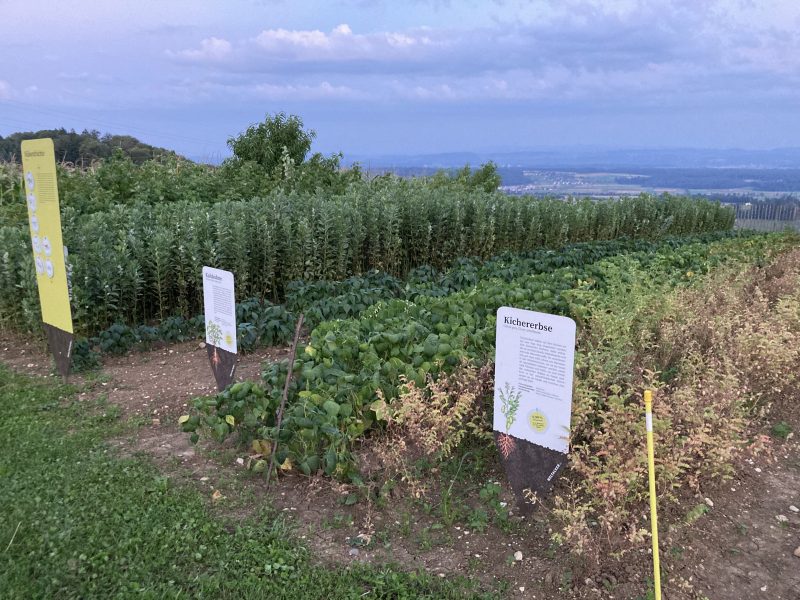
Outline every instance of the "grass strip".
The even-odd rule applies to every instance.
[[[445,580],[423,572],[405,573],[394,567],[362,566],[331,568],[315,564],[308,550],[294,541],[290,525],[266,509],[255,518],[234,522],[214,514],[201,493],[173,483],[143,459],[117,457],[104,441],[125,431],[115,407],[101,401],[77,401],[73,388],[37,382],[0,366],[0,406],[6,416],[0,423],[0,588],[3,598],[446,598],[483,597],[466,579]]]

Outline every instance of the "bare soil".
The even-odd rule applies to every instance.
[[[408,569],[423,568],[434,574],[470,576],[495,589],[499,584],[509,598],[646,598],[647,582],[651,577],[649,542],[638,555],[628,555],[620,562],[607,557],[598,565],[574,563],[564,552],[551,546],[544,513],[525,519],[513,515],[506,530],[492,524],[485,532],[471,531],[462,518],[446,526],[441,514],[441,495],[434,490],[427,498],[392,497],[380,506],[362,499],[352,506],[345,503],[353,488],[320,477],[282,476],[266,492],[263,476],[253,476],[244,466],[248,453],[232,444],[221,445],[205,442],[192,446],[176,420],[190,410],[192,398],[216,392],[206,350],[195,342],[105,359],[100,372],[71,376],[81,398],[106,397],[130,424],[130,433],[111,442],[121,454],[147,456],[178,485],[191,485],[201,490],[220,514],[235,519],[254,514],[266,505],[289,520],[315,557],[324,564],[344,564],[354,562],[394,563]],[[800,514],[789,507],[800,507],[800,445],[795,434],[785,441],[768,441],[767,450],[742,460],[734,480],[717,483],[679,509],[665,506],[661,537],[664,598],[731,600],[748,597],[782,600],[800,600],[800,558],[792,554],[800,545]],[[17,372],[37,377],[54,377],[51,362],[43,343],[0,331],[0,361]],[[259,380],[262,363],[287,357],[289,349],[281,346],[242,356],[237,365],[236,380]],[[779,418],[800,432],[800,410],[782,410]],[[684,512],[702,503],[708,512],[689,524]],[[475,488],[468,497],[457,496],[455,502],[478,504]],[[504,483],[502,499],[511,505],[514,497]],[[502,482],[502,473],[492,472],[487,479]]]

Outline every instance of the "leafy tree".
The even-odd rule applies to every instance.
[[[291,189],[304,192],[312,192],[317,189],[323,189],[335,194],[340,194],[345,192],[349,185],[362,182],[363,174],[359,165],[355,164],[348,168],[342,168],[341,163],[343,155],[339,153],[326,157],[319,153],[315,153],[295,171],[293,181],[288,182]]]
[[[83,163],[90,163],[95,160],[103,159],[111,156],[113,149],[107,144],[102,141],[99,137],[87,136],[81,143],[79,147],[78,154]]]
[[[497,166],[493,161],[489,161],[468,175],[469,187],[476,189],[479,188],[488,192],[497,190],[501,183],[501,177],[497,170]]]
[[[58,129],[11,133],[8,137],[0,137],[0,161],[20,162],[21,150],[21,141],[29,139],[46,138],[53,138],[56,161],[63,163],[69,163],[79,166],[87,166],[97,160],[106,158],[112,155],[115,149],[119,149],[136,164],[140,164],[147,160],[161,156],[175,156],[174,152],[146,144],[131,136],[106,134],[102,135],[97,130],[85,130],[79,133],[62,128]]]
[[[254,162],[259,164],[271,175],[280,173],[285,170],[284,150],[295,166],[302,164],[310,150],[312,142],[316,135],[314,131],[304,129],[302,119],[295,115],[288,115],[284,112],[279,112],[273,116],[267,115],[263,122],[250,126],[246,131],[238,136],[229,138],[228,143],[236,161]]]
[[[431,180],[434,186],[448,186],[454,184],[461,185],[469,189],[480,189],[489,192],[496,191],[501,182],[501,177],[497,170],[497,166],[493,161],[489,161],[477,169],[473,170],[468,164],[455,172],[451,171],[441,170],[434,174]]]

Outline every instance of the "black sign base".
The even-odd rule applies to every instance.
[[[519,438],[495,431],[495,441],[500,451],[500,459],[506,472],[507,478],[516,498],[520,514],[525,515],[530,514],[534,509],[538,500],[550,493],[557,478],[566,465],[567,455]]]
[[[207,351],[211,366],[217,385],[219,391],[223,390],[230,385],[233,381],[236,365],[236,361],[237,355],[221,348],[216,347],[210,344],[206,344]]]
[[[70,361],[73,339],[73,334],[67,332],[43,322],[44,329],[48,340],[48,345],[53,355],[57,371],[58,371],[66,381],[70,368]]]

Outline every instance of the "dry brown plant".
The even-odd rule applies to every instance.
[[[710,481],[731,477],[738,459],[746,452],[770,453],[768,440],[755,434],[759,418],[772,408],[798,399],[795,389],[800,373],[800,249],[776,256],[765,268],[725,267],[698,285],[665,292],[647,290],[647,284],[634,288],[607,311],[599,311],[587,321],[579,339],[573,419],[570,484],[557,492],[552,513],[559,525],[553,537],[589,560],[600,551],[622,554],[648,535],[646,519],[647,483],[644,444],[644,423],[640,393],[645,386],[658,388],[654,405],[657,482],[660,502],[678,502],[688,494],[699,494]],[[662,373],[658,379],[647,382],[647,369]]]
[[[419,497],[427,492],[426,486],[413,471],[412,465],[422,457],[438,461],[447,459],[469,434],[488,440],[491,440],[490,423],[485,406],[485,400],[491,393],[493,377],[493,365],[489,364],[480,367],[464,362],[452,374],[441,375],[438,379],[428,378],[424,387],[420,387],[414,381],[404,380],[400,395],[389,404],[379,391],[379,399],[385,402],[386,430],[369,444],[365,451],[376,459],[377,465],[387,479],[399,477],[408,487],[413,496]]]

